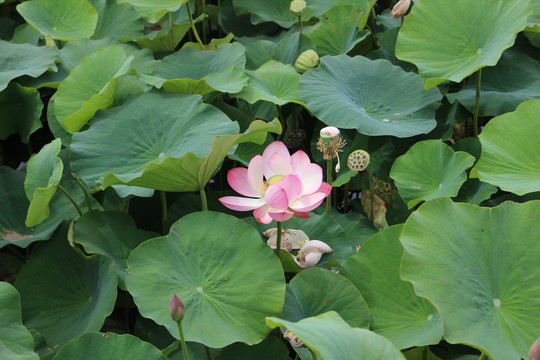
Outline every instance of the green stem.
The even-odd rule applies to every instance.
[[[298,352],[295,356],[294,360],[299,360],[299,357]]]
[[[207,42],[206,29],[206,19],[203,19],[202,24],[203,38],[205,44]],[[206,14],[205,0],[202,0],[202,14]]]
[[[482,69],[479,69],[477,73],[476,94],[473,119],[473,124],[474,136],[477,137],[479,133],[478,120],[479,105],[481,89],[481,73]]]
[[[487,355],[486,354],[482,352],[479,358],[479,360],[485,360],[487,359]]]
[[[276,247],[274,251],[279,260],[281,261],[280,257],[280,253],[282,236],[282,223],[278,221],[277,222],[277,234]]]
[[[202,41],[201,40],[195,27],[195,26],[192,15],[190,6],[189,1],[185,4],[187,4],[187,9],[190,21],[192,31],[197,41],[201,47],[201,50],[204,50],[204,46]]]
[[[86,188],[82,183],[81,181],[75,173],[71,173],[72,176],[81,188],[85,195],[86,200],[88,208],[91,212],[93,209],[92,204],[91,197]]]
[[[298,17],[299,19],[299,23],[300,33],[302,36],[303,30],[301,16],[300,14]]]
[[[77,203],[75,201],[72,196],[68,193],[66,189],[59,184],[58,183],[58,188],[65,194],[72,203],[77,210],[80,216],[84,215],[81,209]]]
[[[167,209],[168,211],[166,196],[166,192],[164,191],[160,191],[161,208],[162,212],[162,225],[164,225],[167,219]]]
[[[312,357],[313,360],[317,360],[317,357],[314,351],[310,349],[310,350]]]
[[[369,185],[369,189],[371,198],[370,215],[370,219],[373,223],[374,221],[374,198],[373,183],[370,172],[366,170],[366,174],[368,177]]]
[[[175,50],[174,39],[174,27],[173,21],[172,12],[169,11],[169,31],[168,35],[169,39],[169,46],[171,51],[173,51]]]
[[[213,356],[209,348],[210,347],[205,346],[206,353],[209,360],[214,360]]]
[[[350,181],[346,183],[344,187],[344,213],[347,213],[349,209],[348,210],[349,204],[349,193]]]
[[[184,358],[184,360],[189,360],[186,346],[185,339],[182,326],[182,321],[178,321],[178,327],[180,335],[181,344]]]
[[[331,185],[332,181],[333,183],[332,176],[332,159],[328,159],[327,162],[327,183]],[[331,197],[332,192],[331,191],[326,199],[326,214],[330,214],[331,202]]]
[[[206,196],[204,188],[204,186],[203,185],[200,189],[200,193],[202,209],[204,211],[208,211],[207,199]]]
[[[426,345],[423,350],[423,360],[427,360],[428,356],[428,348]]]

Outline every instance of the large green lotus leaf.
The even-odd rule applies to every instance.
[[[268,132],[281,133],[281,128],[278,121],[267,123],[263,121],[254,121],[246,133],[236,134],[239,125],[232,122],[216,108],[200,103],[200,97],[193,95],[162,94],[157,92],[145,94],[127,101],[123,106],[103,114],[108,120],[96,123],[89,131],[75,135],[72,143],[74,168],[80,169],[78,173],[90,183],[104,176],[102,187],[118,184],[146,187],[167,191],[196,191],[206,184],[230,150],[235,144],[245,142],[264,143]],[[96,153],[103,160],[103,164],[96,164],[95,159]],[[120,135],[125,141],[117,142]],[[141,134],[148,134],[143,138],[137,138]],[[108,144],[106,149],[102,148],[104,143]],[[89,149],[94,155],[90,156]],[[162,117],[155,116],[162,113]],[[115,153],[114,158],[109,155]]]
[[[411,282],[417,295],[430,299],[439,310],[443,320],[444,338],[451,343],[465,343],[478,348],[494,359],[517,359],[526,357],[530,347],[540,332],[540,309],[537,305],[540,301],[540,269],[537,264],[540,253],[540,224],[537,220],[540,215],[540,201],[530,201],[523,204],[507,202],[491,209],[462,203],[454,203],[448,198],[439,198],[426,203],[410,216],[404,225],[400,239],[405,251],[401,265],[401,278]]]
[[[162,85],[164,89],[170,92],[174,92],[181,93],[185,92],[203,95],[215,91],[237,93],[244,87],[247,82],[247,77],[242,69],[245,67],[246,60],[245,53],[245,48],[239,43],[221,45],[216,51],[199,51],[189,47],[164,58],[156,68],[153,75],[165,80]]]
[[[339,273],[350,280],[359,289],[368,305],[371,316],[371,330],[387,338],[399,349],[438,343],[442,337],[442,327],[440,315],[435,307],[428,301],[415,295],[411,284],[400,279],[399,272],[403,249],[399,241],[402,225],[394,225],[373,236],[359,249],[358,254],[346,261]]]
[[[525,28],[531,9],[528,1],[518,0],[490,0],[479,3],[466,0],[447,1],[443,0],[430,0],[415,4],[410,14],[406,17],[397,39],[396,54],[399,59],[413,63],[418,67],[420,75],[425,83],[425,88],[429,89],[447,80],[458,82],[480,68],[496,64],[504,50],[512,46],[517,33]]]
[[[189,0],[117,0],[118,3],[123,4],[130,4],[134,6],[137,11],[140,15],[151,23],[155,23],[163,17],[166,13],[170,12],[174,12],[180,9],[181,5],[185,4]]]
[[[29,331],[23,326],[22,321],[20,298],[19,294],[15,288],[10,284],[6,282],[0,282],[0,357],[4,360],[39,360],[39,356],[34,351],[34,341]]]
[[[42,34],[29,24],[23,23],[16,27],[14,32],[13,37],[10,41],[12,43],[22,44],[27,43],[36,46],[38,45],[40,40],[43,39]]]
[[[492,119],[484,128],[479,137],[482,145],[482,151],[481,158],[471,172],[471,177],[479,177],[481,181],[498,186],[503,190],[522,195],[540,190],[540,144],[533,134],[537,133],[540,122],[540,100],[530,100],[521,104],[514,112],[504,114]]]
[[[159,350],[150,344],[141,340],[135,336],[129,334],[119,335],[112,332],[107,333],[86,333],[72,340],[57,353],[53,360],[68,360],[77,359],[81,360],[102,359],[118,359],[143,360],[166,360],[167,358],[161,354]]]
[[[55,115],[64,128],[70,132],[77,132],[91,119],[98,110],[107,108],[113,103],[119,76],[125,74],[128,70],[133,56],[126,57],[125,51],[118,45],[109,45],[83,58],[60,85],[55,97]]]
[[[49,204],[56,191],[63,174],[63,161],[57,156],[61,149],[61,139],[56,139],[44,146],[39,153],[33,156],[29,161],[27,167],[27,175],[24,184],[25,191],[28,199],[30,200],[27,217],[25,224],[29,227],[34,226],[40,223],[50,215]]]
[[[505,51],[496,66],[482,69],[481,80],[481,94],[479,106],[479,116],[497,116],[504,113],[514,111],[519,104],[527,100],[540,98],[540,82],[536,79],[540,78],[540,64],[528,56],[517,52]],[[467,85],[460,92],[447,94],[447,98],[452,102],[458,101],[470,111],[474,112],[476,92],[476,80],[477,74],[473,74]]]
[[[234,96],[245,100],[252,104],[260,100],[268,101],[279,105],[283,105],[290,102],[303,105],[299,98],[298,88],[301,75],[295,70],[293,66],[272,60],[262,65],[260,68],[254,71],[246,71],[249,77],[248,85],[240,92],[234,95]]]
[[[540,1],[538,0],[531,0],[531,4],[533,12],[532,13],[528,18],[527,21],[527,28],[524,30],[531,32],[540,32]]]
[[[95,31],[91,39],[100,39],[108,37],[125,40],[132,40],[140,38],[143,34],[144,24],[142,19],[131,5],[124,4],[120,4],[115,0],[89,0],[92,5],[98,12],[98,19]]]
[[[117,277],[112,262],[101,255],[97,255],[87,258],[69,246],[67,238],[67,226],[63,225],[49,241],[37,244],[32,253],[32,260],[25,264],[18,275],[15,286],[21,294],[24,324],[29,328],[34,328],[41,332],[51,347],[64,344],[85,332],[98,331],[103,324],[105,319],[113,310],[117,293]]]
[[[110,211],[105,212],[97,211],[92,211],[84,214],[75,224],[73,230],[73,241],[82,245],[87,252],[93,254],[97,253],[108,257],[114,264],[119,280],[119,287],[126,290],[125,283],[125,275],[127,268],[127,259],[130,254],[140,243],[150,238],[158,236],[156,233],[149,232],[137,229],[135,222],[132,217],[125,213]]]
[[[31,0],[17,5],[17,11],[22,15],[24,19],[38,30],[42,34],[60,40],[78,40],[91,37],[94,33],[98,19],[98,13],[88,0]]]
[[[331,311],[314,317],[307,318],[298,322],[292,322],[273,317],[267,317],[266,321],[268,325],[273,328],[283,326],[292,332],[320,357],[325,360],[338,360],[349,359],[353,353],[355,358],[366,360],[392,360],[405,359],[389,340],[366,329],[352,328],[334,311]]]
[[[235,343],[221,350],[216,360],[251,360],[255,359],[260,360],[291,360],[288,356],[289,351],[284,341],[275,336],[270,335],[260,343],[255,345],[249,346],[242,343]]]
[[[285,298],[285,303],[281,317],[285,320],[296,322],[309,317],[316,316],[331,311],[336,311],[350,326],[362,328],[368,328],[370,320],[370,313],[367,305],[358,289],[348,280],[340,275],[325,269],[319,268],[310,268],[298,274],[288,283]]]
[[[398,189],[399,193],[410,209],[422,201],[427,201],[442,196],[456,196],[463,183],[468,179],[465,171],[475,163],[475,157],[465,152],[454,152],[451,147],[439,140],[424,140],[416,143],[403,155],[396,159],[390,172],[390,176]]]
[[[271,21],[276,23],[285,28],[289,28],[294,24],[298,22],[298,17],[290,11],[290,0],[257,1],[247,0],[233,0],[234,7],[237,12],[243,13],[247,12],[251,13],[251,20],[252,24],[257,24]],[[307,7],[305,12],[302,16],[302,20],[305,21],[309,19],[313,16],[313,12]]]
[[[29,202],[24,189],[25,171],[17,171],[7,167],[0,167],[0,215],[0,249],[9,243],[23,248],[36,241],[49,239],[60,223],[64,220],[77,218],[79,214],[69,199],[60,191],[56,192],[49,204],[51,215],[37,226],[27,227],[25,221],[29,206]],[[87,208],[84,193],[74,180],[69,176],[70,170],[69,166],[64,166],[64,173],[60,183],[71,195],[75,201],[84,212]],[[60,157],[64,164],[69,164],[67,151],[60,151]]]
[[[28,44],[13,44],[6,41],[0,40],[0,91],[4,90],[12,79],[25,75],[33,77],[38,77],[50,68],[56,70],[54,63],[57,57],[56,51],[47,46],[39,47]]]
[[[323,254],[317,266],[324,268],[329,267],[330,261],[341,264],[345,262],[348,258],[356,253],[356,244],[349,239],[342,226],[331,216],[325,214],[319,215],[314,213],[310,213],[311,217],[307,219],[294,217],[287,221],[284,225],[283,230],[290,229],[302,230],[308,236],[310,240],[319,240],[324,242],[332,248],[333,252],[329,254]],[[253,217],[243,218],[248,223],[260,231],[261,237],[263,232],[271,228],[276,228],[274,224],[267,225],[258,223]],[[296,272],[302,270],[297,268]]]
[[[22,142],[27,143],[30,135],[42,126],[40,118],[43,107],[38,90],[31,88],[23,87],[16,83],[11,83],[4,91],[0,92],[0,139],[5,139],[9,136],[15,133],[19,133]]]
[[[434,102],[441,98],[440,92],[436,89],[424,91],[421,79],[416,74],[408,73],[384,60],[372,61],[362,56],[352,57],[342,55],[333,57],[328,56],[321,59],[321,67],[305,72],[300,82],[300,96],[310,110],[327,125],[348,129],[357,129],[361,134],[372,135],[391,135],[399,137],[407,137],[429,132],[436,126]]]
[[[223,347],[237,341],[253,344],[260,342],[269,332],[263,317],[278,314],[283,306],[285,285],[282,269],[277,258],[269,247],[260,241],[260,235],[250,226],[232,216],[215,212],[198,212],[187,215],[173,225],[168,236],[148,240],[134,250],[128,260],[127,286],[143,316],[167,327],[173,336],[179,338],[177,323],[170,317],[168,305],[173,294],[178,294],[185,306],[185,316],[183,323],[186,340],[199,342],[211,347]]]
[[[360,31],[357,25],[362,15],[367,13],[364,11],[351,5],[337,6],[332,8],[324,14],[324,18],[315,26],[306,32],[306,36],[312,40],[316,47],[319,56],[344,54],[352,50],[354,46],[368,35],[368,31]],[[367,11],[368,17],[371,12]]]

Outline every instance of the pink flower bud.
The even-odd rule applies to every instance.
[[[540,338],[538,338],[533,344],[530,349],[528,356],[529,356],[529,360],[540,360]]]
[[[175,293],[171,300],[170,305],[170,316],[177,322],[182,321],[184,317],[184,305],[180,298],[179,298]]]
[[[407,11],[409,8],[410,4],[410,0],[401,0],[392,8],[391,13],[391,17],[394,18],[399,18],[403,16]]]

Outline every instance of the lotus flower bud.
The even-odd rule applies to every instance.
[[[401,17],[406,13],[409,8],[410,4],[410,0],[401,0],[392,8],[391,13],[391,17],[396,19]]]
[[[170,316],[177,322],[182,321],[184,317],[184,305],[180,298],[175,294],[174,294],[171,300],[170,305]]]
[[[347,160],[347,164],[350,170],[353,171],[364,171],[367,167],[369,165],[370,159],[369,153],[363,150],[356,150],[350,154]]]
[[[297,254],[296,259],[297,263],[303,268],[313,267],[318,263],[323,253],[332,253],[333,251],[327,244],[321,241],[317,240],[310,240],[304,244]]]
[[[298,56],[294,65],[295,69],[300,73],[303,73],[319,65],[320,61],[318,54],[315,51],[310,49],[303,52]]]
[[[533,344],[530,349],[529,354],[528,353],[529,360],[540,360],[540,338],[538,338]]]
[[[289,330],[286,330],[282,337],[286,338],[289,341],[292,347],[297,348],[303,347],[305,346],[303,342],[293,333]]]
[[[294,13],[296,16],[300,16],[305,12],[306,6],[306,2],[303,0],[293,0],[290,4],[290,11]]]

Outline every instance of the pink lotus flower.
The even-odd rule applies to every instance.
[[[304,218],[309,218],[308,212],[318,207],[331,191],[331,186],[322,181],[323,171],[319,165],[312,163],[306,153],[300,150],[291,156],[285,145],[280,140],[270,144],[261,155],[255,156],[250,162],[247,168],[234,168],[229,171],[227,177],[230,186],[237,192],[247,197],[226,196],[219,199],[222,204],[231,209],[239,211],[254,210],[253,214],[258,222],[267,224],[274,220],[281,222],[290,219],[293,215]]]

